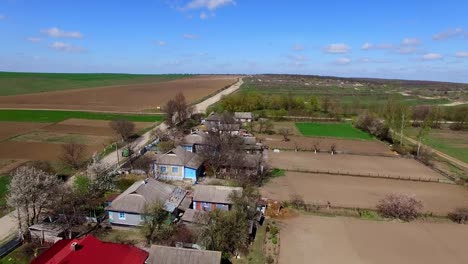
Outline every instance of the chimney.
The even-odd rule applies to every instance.
[[[71,250],[73,251],[77,251],[78,250],[78,246],[79,246],[77,242],[73,242],[71,245]]]

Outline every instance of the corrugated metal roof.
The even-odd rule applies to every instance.
[[[196,201],[216,203],[227,204],[232,204],[228,196],[233,192],[242,192],[244,188],[240,187],[217,186],[213,185],[196,185],[194,188],[194,195],[193,200]]]
[[[192,249],[181,248],[161,246],[157,245],[152,245],[150,251],[150,255],[147,261],[148,264],[220,264],[221,260],[221,252],[217,251],[212,251]]]

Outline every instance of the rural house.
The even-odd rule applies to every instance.
[[[175,247],[171,247],[156,245],[152,245],[150,250],[149,257],[147,261],[148,264],[221,264],[221,252],[187,248]]]
[[[231,209],[232,203],[229,196],[234,192],[238,192],[242,193],[243,188],[239,187],[217,186],[211,185],[196,185],[194,188],[193,203],[193,207],[195,210],[210,211],[216,209],[227,211]]]
[[[253,118],[253,116],[251,112],[235,112],[234,115],[235,120],[238,122],[245,123],[252,122]]]
[[[144,264],[147,259],[148,259],[149,253],[136,247],[130,245],[106,242],[101,241],[91,235],[86,236],[78,239],[68,239],[60,240],[47,250],[44,252],[31,262],[33,264],[65,264],[102,263],[125,264]]]
[[[204,144],[206,134],[200,131],[199,131],[192,133],[184,137],[181,147],[187,151],[196,153],[198,148]]]
[[[191,183],[196,183],[198,179],[204,172],[202,164],[203,164],[203,159],[197,154],[190,151],[186,151],[183,147],[179,146],[178,147],[164,154],[156,155],[154,162],[153,169],[155,173],[156,178],[164,180],[176,181],[189,180],[193,182]]]
[[[209,117],[204,120],[203,123],[206,127],[207,131],[225,133],[229,133],[233,135],[238,135],[241,128],[241,126],[235,119],[231,114],[225,113],[221,115],[216,113],[212,113]]]
[[[114,200],[112,202],[106,209],[108,213],[110,223],[114,225],[137,226],[141,225],[144,219],[144,214],[145,206],[150,205],[158,201],[164,203],[166,211],[176,217],[178,213],[178,208],[187,194],[187,191],[181,188],[161,182],[151,178],[146,180],[136,182]]]

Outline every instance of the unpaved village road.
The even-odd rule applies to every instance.
[[[238,82],[229,87],[229,88],[225,89],[211,97],[195,105],[194,113],[202,113],[206,112],[207,108],[212,105],[221,100],[222,97],[230,94],[236,91],[240,88],[243,83],[243,79],[241,77]]]

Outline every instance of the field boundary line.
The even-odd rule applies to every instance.
[[[450,184],[454,185],[457,184],[452,181],[440,179],[433,179],[417,177],[394,176],[390,175],[367,173],[369,174],[349,173],[341,172],[337,171],[323,170],[313,170],[293,169],[289,169],[279,168],[286,171],[293,172],[307,173],[316,174],[323,174],[343,176],[350,177],[361,177],[366,178],[385,179],[394,180],[413,181],[418,182],[435,183]]]

